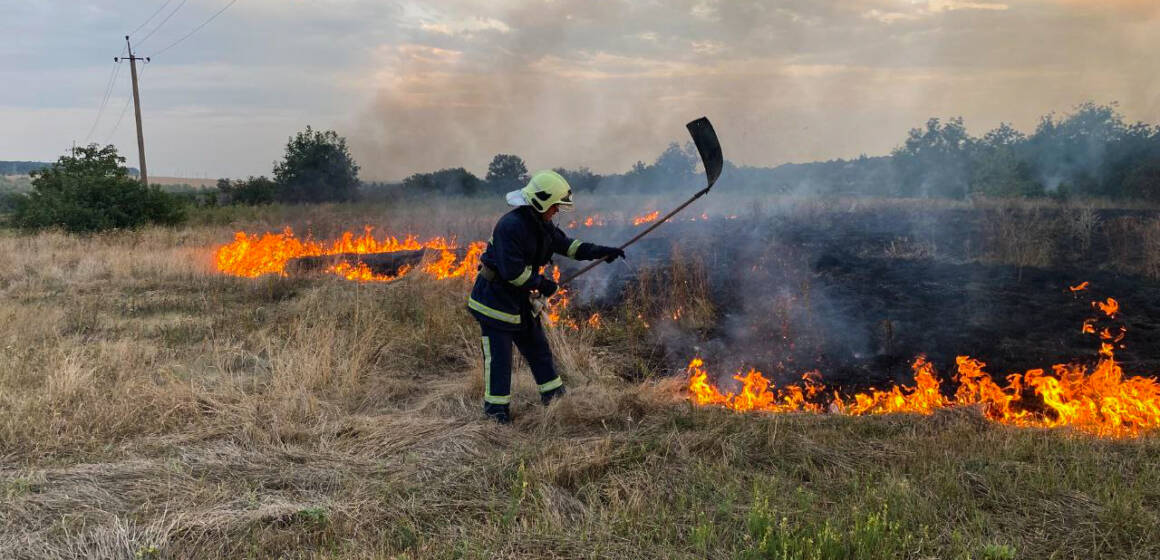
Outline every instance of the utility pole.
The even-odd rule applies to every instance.
[[[128,34],[125,38],[129,55],[127,59],[130,61],[133,93],[133,98],[135,109],[136,125],[139,156],[140,177],[143,184],[147,186],[149,185],[147,172],[142,125],[141,109],[138,85],[138,77],[136,63],[139,59],[147,63],[150,61],[149,57],[142,58],[135,56],[132,50]],[[115,57],[114,61],[119,62],[125,59]]]

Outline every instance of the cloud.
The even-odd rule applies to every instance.
[[[870,8],[862,14],[864,18],[887,24],[892,24],[898,22],[915,21],[936,16],[940,13],[965,10],[1006,11],[1011,8],[1008,4],[993,2],[981,2],[957,0],[928,0],[924,2],[917,2],[900,0],[895,2],[887,3],[892,5],[887,8]]]
[[[451,36],[461,36],[472,37],[483,32],[509,33],[512,29],[505,23],[497,19],[488,17],[486,18],[477,17],[465,19],[437,22],[425,22],[420,24],[420,29],[434,33]]]
[[[1128,118],[1160,122],[1159,82],[1152,53],[1160,49],[1159,2],[1139,0],[658,0],[395,0],[321,0],[317,1],[251,0],[239,3],[181,46],[154,59],[142,80],[147,138],[159,172],[196,161],[227,175],[269,172],[269,161],[288,135],[310,123],[347,134],[368,178],[394,178],[447,166],[464,166],[481,173],[495,152],[520,153],[534,168],[585,165],[602,172],[622,171],[638,159],[652,160],[670,140],[684,140],[683,122],[702,113],[714,119],[731,160],[759,165],[889,152],[910,129],[932,116],[964,116],[969,127],[985,128],[1006,120],[1028,129],[1046,111],[1065,111],[1083,100],[1119,101]],[[0,106],[9,114],[89,114],[69,127],[17,127],[23,134],[0,138],[0,150],[25,153],[25,146],[63,146],[89,130],[120,43],[108,38],[123,33],[123,18],[112,0],[14,2],[12,31],[0,48],[11,62],[0,68],[0,82],[39,85],[0,91]],[[217,10],[215,2],[191,2],[142,49],[147,56]],[[114,97],[123,100],[127,89],[120,79]],[[229,133],[231,142],[212,142],[213,135]],[[98,134],[110,130],[113,120],[106,116]]]
[[[510,32],[473,43],[430,43],[440,49],[457,44],[455,57],[414,56],[384,60],[383,76],[405,76],[381,87],[352,144],[380,156],[363,167],[373,175],[398,178],[411,172],[461,165],[481,172],[492,155],[501,152],[522,154],[532,167],[588,166],[601,171],[621,171],[638,159],[650,160],[670,141],[683,139],[681,124],[690,117],[709,113],[730,143],[728,156],[741,163],[764,164],[886,152],[929,116],[962,115],[978,127],[1009,120],[1030,127],[1043,112],[1066,109],[1087,98],[1144,100],[1153,82],[1148,73],[1125,73],[1121,52],[1158,42],[1141,34],[1098,40],[1110,23],[1092,24],[1067,7],[963,0],[864,0],[856,2],[789,0],[775,6],[764,2],[713,2],[605,3],[558,0],[549,3],[515,4],[479,15],[507,22]],[[1025,25],[1032,16],[1039,16],[1038,26]],[[1154,101],[1142,103],[1147,110],[1156,110]]]

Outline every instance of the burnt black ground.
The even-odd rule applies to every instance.
[[[988,240],[982,210],[948,210],[931,212],[881,211],[842,212],[804,217],[790,215],[669,224],[630,250],[631,266],[607,267],[614,286],[623,286],[641,268],[665,263],[673,252],[700,260],[708,271],[711,294],[718,313],[717,325],[705,332],[689,332],[663,322],[653,328],[674,372],[699,353],[720,372],[753,366],[786,382],[816,368],[829,384],[855,388],[911,381],[910,363],[920,354],[926,355],[944,376],[954,372],[954,357],[965,354],[988,363],[987,371],[997,377],[1060,363],[1095,363],[1099,339],[1080,331],[1085,318],[1101,317],[1097,326],[1127,327],[1127,336],[1116,355],[1128,375],[1153,375],[1160,370],[1160,280],[1116,271],[1108,262],[1109,244],[1118,242],[1098,228],[1087,251],[1077,251],[1071,238],[1053,239],[1053,266],[1042,268],[987,263]],[[1108,319],[1090,302],[1115,297],[1123,309],[1115,321]],[[1100,224],[1122,217],[1147,217],[1151,214],[1135,211],[1100,211]],[[626,231],[605,230],[589,235],[605,242],[627,237]],[[588,304],[606,307],[616,305],[619,297],[592,298]],[[1090,281],[1089,290],[1073,293],[1067,287]],[[609,281],[593,274],[592,285]]]

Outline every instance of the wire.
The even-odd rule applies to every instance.
[[[230,0],[230,2],[199,25],[194,28],[185,35],[153,54],[154,57],[161,54],[184,41],[214,20],[239,0]]]
[[[107,80],[106,88],[95,119],[88,132],[85,137],[84,143],[87,143],[91,137],[100,121],[107,103],[113,83],[119,67],[119,64],[114,63],[114,65]]]
[[[138,45],[142,44],[146,41],[172,18],[188,0],[182,0],[163,20],[144,37],[138,41]]]
[[[105,144],[109,144],[122,121],[132,100],[131,96],[127,98],[127,99],[113,128],[108,135],[105,141]]]
[[[135,29],[128,34],[131,36],[135,34],[147,25],[151,21],[167,6],[173,1],[171,0],[166,0],[150,17],[143,22]]]
[[[110,98],[112,89],[115,83],[116,78],[119,73],[120,64],[114,61],[114,66],[111,72],[106,85],[105,91],[94,122],[85,138],[84,143],[87,143],[95,131],[103,115],[105,109]],[[125,52],[124,46],[121,52]]]

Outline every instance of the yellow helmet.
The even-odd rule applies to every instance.
[[[527,184],[523,189],[509,193],[507,199],[510,204],[517,205],[527,204],[533,207],[538,213],[544,213],[554,205],[559,205],[561,210],[567,212],[571,211],[573,205],[571,188],[565,178],[553,171],[547,170],[534,173]]]

